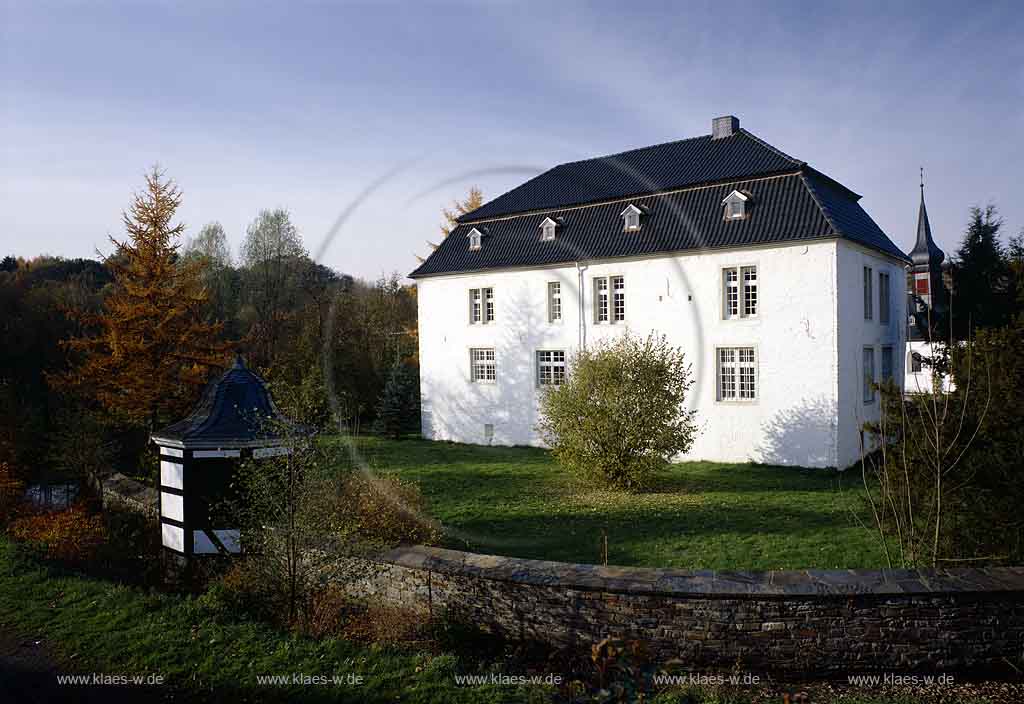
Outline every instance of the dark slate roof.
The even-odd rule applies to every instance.
[[[239,355],[233,365],[218,379],[208,384],[199,402],[189,416],[152,434],[152,440],[159,444],[190,448],[208,447],[231,448],[272,445],[280,439],[280,434],[288,430],[305,434],[308,430],[281,415],[274,403],[263,379],[245,366]]]
[[[840,237],[901,259],[908,259],[858,204],[860,196],[838,182],[769,145],[743,129],[720,140],[705,136],[557,166],[460,218],[458,226],[410,276],[414,278],[496,268],[543,266],[590,260]],[[753,197],[749,218],[725,222],[721,202],[733,190],[745,191]],[[621,213],[629,202],[646,209],[640,232],[623,233]],[[561,221],[555,241],[541,241],[539,225],[548,216]],[[470,251],[466,235],[475,226],[485,234],[481,250]]]
[[[460,224],[412,275],[416,278],[455,272],[523,266],[543,266],[598,259],[648,255],[698,249],[709,249],[843,237],[900,258],[904,257],[856,202],[842,196],[824,180],[810,174],[794,174],[725,184],[632,199],[632,203],[647,209],[640,232],[624,233],[620,215],[626,204],[621,201],[497,220],[481,224]],[[749,218],[737,221],[724,221],[721,202],[732,190],[741,190],[753,196]],[[562,220],[554,241],[540,241],[540,222],[549,215]],[[465,234],[475,226],[485,232],[481,250],[470,251]]]
[[[643,194],[662,192],[694,185],[792,171],[804,164],[771,146],[743,129],[730,136],[714,140],[708,135],[628,151],[617,154],[562,164],[549,170],[459,218],[459,222],[470,222],[521,212],[558,208]]]
[[[922,181],[916,242],[914,247],[910,253],[910,257],[914,264],[924,266],[939,267],[945,258],[945,254],[933,240],[923,194],[923,183]]]

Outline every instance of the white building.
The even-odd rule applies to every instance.
[[[783,153],[742,129],[732,116],[714,119],[712,135],[557,166],[459,219],[459,225],[413,274],[418,290],[423,435],[428,438],[473,443],[537,445],[538,393],[543,384],[559,383],[575,350],[627,331],[641,336],[656,331],[684,349],[697,379],[689,400],[703,430],[686,458],[846,468],[859,458],[862,423],[877,417],[879,401],[871,385],[882,377],[904,379],[906,257],[857,204],[860,196],[806,164]]]

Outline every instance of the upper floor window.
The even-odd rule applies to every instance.
[[[476,228],[473,228],[467,235],[469,242],[469,250],[477,250],[481,249],[482,243],[482,232]]]
[[[622,211],[621,216],[624,222],[624,230],[626,232],[639,230],[641,226],[641,216],[644,212],[639,208],[631,203],[627,208]]]
[[[548,299],[548,319],[550,323],[561,321],[562,317],[562,306],[560,282],[549,282],[547,291]]]
[[[750,196],[738,190],[734,190],[721,202],[724,207],[724,219],[728,221],[744,219],[747,215]]]
[[[879,322],[884,325],[890,324],[890,274],[879,272]]]
[[[470,352],[471,364],[471,381],[479,383],[495,383],[496,377],[495,352],[493,348],[471,348]]]
[[[536,352],[537,380],[539,386],[560,385],[564,383],[566,378],[566,367],[565,352],[561,350],[539,350]]]
[[[864,320],[873,320],[873,271],[871,267],[864,266],[863,271],[863,282]]]
[[[495,317],[495,308],[493,288],[477,288],[469,290],[470,314],[470,323],[474,324],[489,323],[494,321]]]
[[[730,319],[752,317],[756,316],[758,311],[757,266],[752,266],[723,268],[723,318]]]
[[[756,350],[751,347],[740,347],[738,348],[719,348],[717,363],[718,389],[718,401],[752,401],[757,399],[757,373]]]
[[[540,227],[541,229],[541,240],[543,241],[554,240],[556,236],[556,231],[559,225],[557,221],[547,216],[542,222]]]
[[[594,323],[621,322],[625,320],[625,288],[624,277],[620,276],[600,277],[594,277]]]

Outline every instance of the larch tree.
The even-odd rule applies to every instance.
[[[178,257],[178,241],[185,229],[184,223],[172,224],[182,196],[176,184],[155,167],[147,174],[145,191],[136,194],[130,208],[122,215],[127,237],[123,242],[110,237],[116,251],[105,261],[115,279],[98,315],[82,311],[75,313],[90,334],[65,340],[64,345],[79,358],[69,373],[57,378],[58,386],[93,399],[120,421],[150,430],[181,415],[195,401],[212,368],[222,367],[228,345],[220,342],[221,322],[205,322],[203,314],[209,295],[201,281],[199,264]]]
[[[472,186],[466,198],[460,201],[458,200],[454,201],[452,209],[444,208],[442,210],[443,217],[445,221],[440,227],[442,238],[446,238],[457,225],[457,218],[469,213],[483,205],[483,195],[481,190],[477,186]]]
[[[466,198],[462,200],[455,200],[452,205],[452,209],[442,207],[442,216],[444,221],[440,226],[441,239],[446,238],[457,226],[457,219],[462,216],[480,207],[484,203],[482,191],[477,186],[472,186]],[[431,251],[436,250],[439,245],[429,241],[427,243]],[[427,258],[414,255],[421,264]]]

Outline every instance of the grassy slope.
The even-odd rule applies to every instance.
[[[577,489],[545,451],[531,448],[481,447],[410,439],[397,441],[361,437],[356,443],[361,455],[379,472],[394,472],[418,482],[429,503],[429,509],[448,530],[448,546],[529,558],[592,563],[599,562],[602,528],[608,532],[609,564],[689,568],[756,570],[811,568],[845,568],[882,566],[875,534],[859,526],[852,512],[862,511],[856,474],[742,464],[694,463],[674,465],[663,473],[652,491],[640,495]],[[339,437],[327,442],[344,443]]]
[[[72,665],[61,668],[62,673],[163,674],[169,686],[186,691],[188,701],[200,698],[220,699],[233,691],[243,700],[294,701],[299,693],[303,701],[408,701],[481,702],[524,701],[525,692],[513,689],[456,687],[452,675],[455,658],[364,646],[334,639],[318,641],[297,637],[258,623],[216,623],[205,617],[192,600],[176,596],[156,595],[75,574],[56,572],[19,556],[7,540],[0,537],[0,628],[56,644],[61,655]],[[367,678],[363,686],[256,686],[256,675],[271,674],[344,675],[352,671]]]

